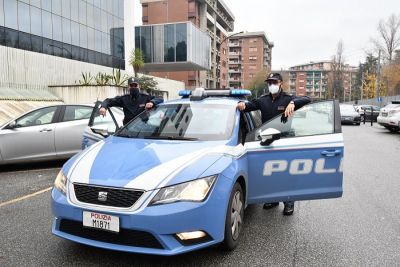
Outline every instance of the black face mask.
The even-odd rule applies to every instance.
[[[135,87],[137,88],[131,87],[130,90],[131,97],[132,95],[134,98],[138,97],[139,93],[139,88]]]

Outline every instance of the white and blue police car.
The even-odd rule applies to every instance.
[[[131,252],[164,255],[180,254],[220,243],[225,249],[234,249],[238,243],[243,224],[245,206],[249,204],[269,202],[322,199],[342,197],[342,163],[344,148],[338,101],[313,102],[305,107],[305,115],[293,116],[282,124],[280,115],[262,125],[259,111],[245,113],[237,110],[237,103],[245,100],[245,96],[251,93],[246,90],[197,90],[181,92],[182,99],[165,102],[152,110],[143,112],[111,136],[92,145],[69,160],[57,176],[52,194],[52,206],[54,217],[52,231],[55,235],[76,242],[101,248]],[[106,129],[92,129],[103,134]]]

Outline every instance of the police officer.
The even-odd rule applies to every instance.
[[[300,97],[296,97],[283,92],[282,87],[282,76],[278,73],[272,73],[267,76],[266,82],[269,90],[269,94],[266,94],[257,99],[256,99],[251,102],[239,102],[237,106],[240,111],[249,112],[255,110],[260,110],[262,117],[262,123],[266,122],[278,115],[282,113],[282,121],[285,122],[288,117],[293,115],[294,111],[300,108],[311,101],[307,96]],[[283,215],[292,215],[294,210],[294,200],[289,202],[284,202],[284,206]],[[278,206],[280,203],[264,203],[264,209],[269,209]]]
[[[128,78],[128,85],[130,90],[129,94],[121,96],[117,96],[113,98],[107,98],[102,102],[101,107],[99,111],[100,115],[105,116],[106,114],[106,108],[115,106],[123,108],[124,116],[123,123],[124,125],[146,109],[150,109],[159,104],[163,102],[163,99],[159,99],[147,94],[140,93],[139,82],[133,78]]]

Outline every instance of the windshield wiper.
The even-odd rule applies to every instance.
[[[148,136],[146,137],[142,137],[145,139],[154,139],[171,140],[178,140],[195,141],[199,139],[197,138],[186,137],[174,136]]]

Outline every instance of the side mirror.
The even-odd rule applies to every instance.
[[[269,145],[276,140],[279,140],[281,136],[281,132],[280,131],[273,128],[269,128],[261,132],[260,136],[262,141],[259,143],[263,146],[267,146]]]
[[[16,121],[11,121],[6,128],[9,129],[13,129],[17,128],[17,126]]]
[[[107,136],[108,138],[109,134],[108,127],[106,125],[102,125],[102,126],[99,125],[97,126],[90,127],[92,131],[93,132],[102,136],[106,138]]]

